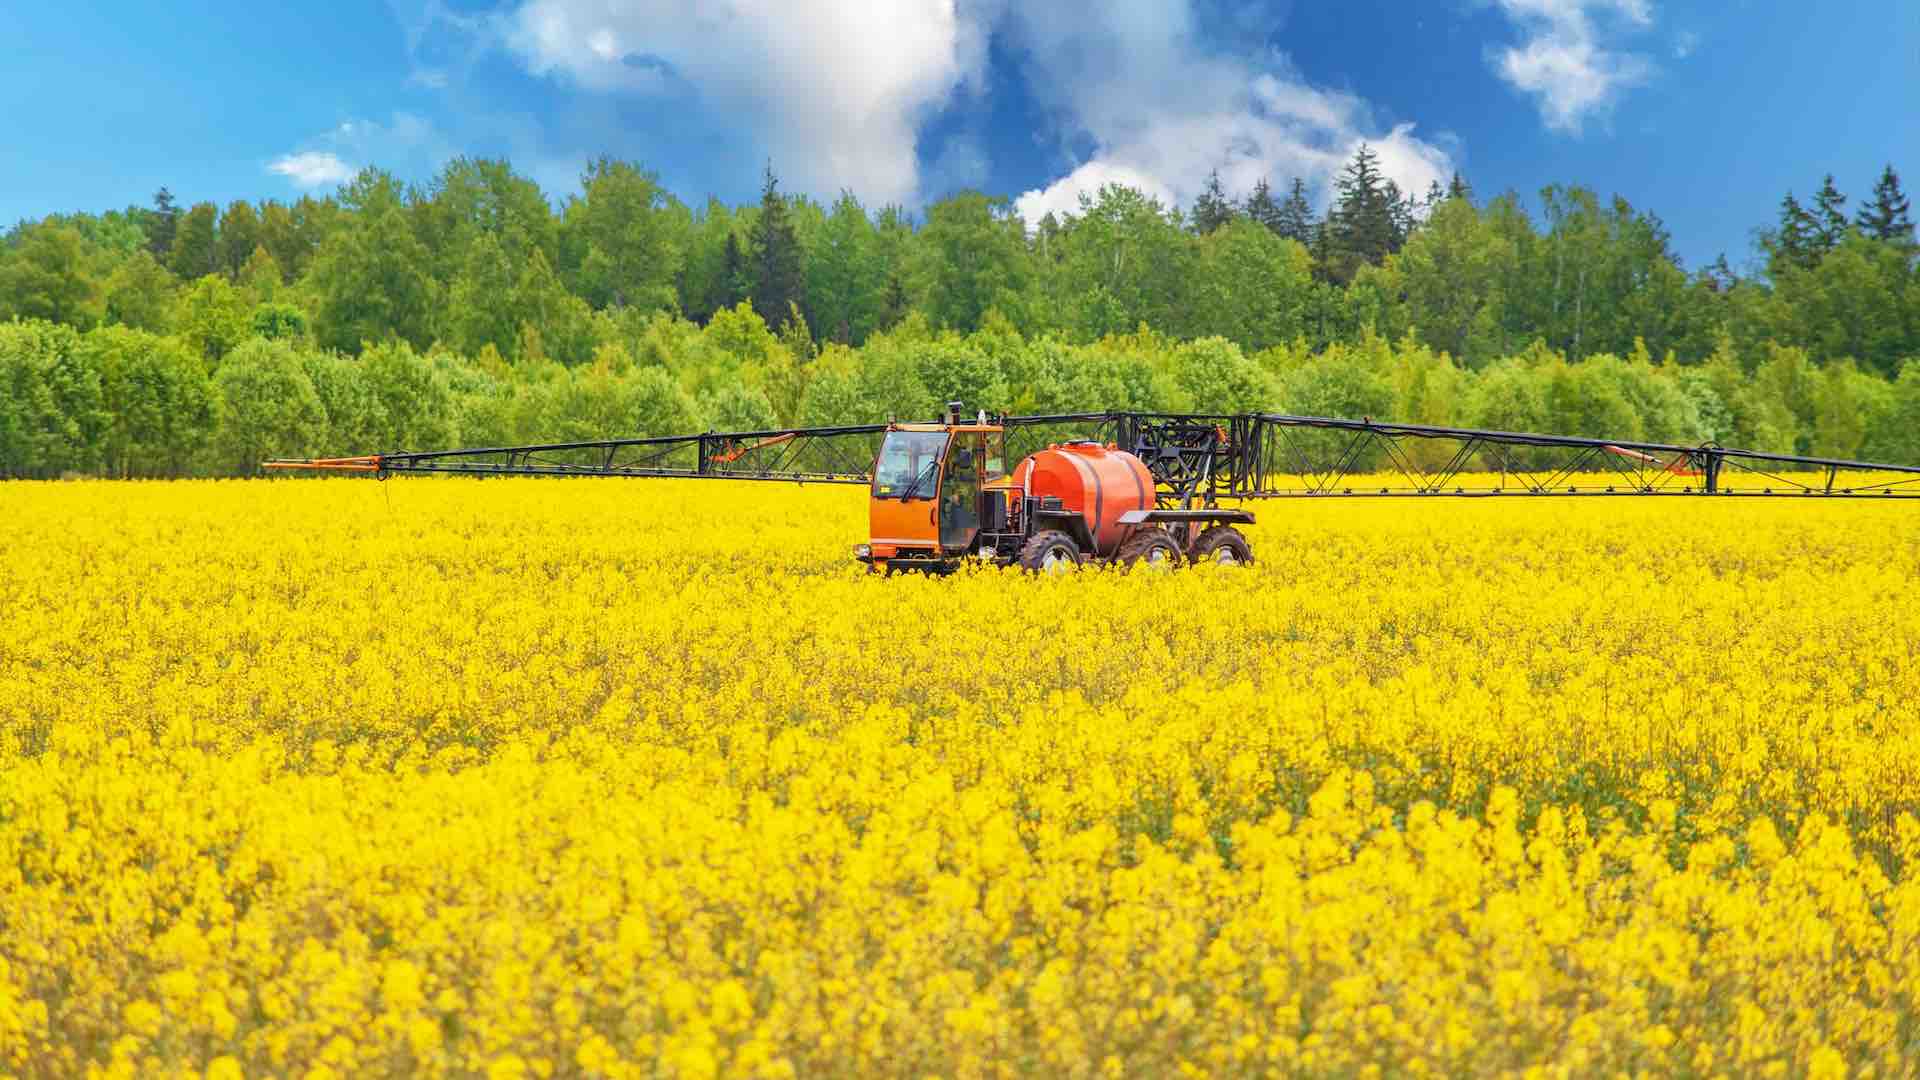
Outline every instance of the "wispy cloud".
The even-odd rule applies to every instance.
[[[461,152],[456,142],[429,121],[415,113],[396,110],[387,122],[351,118],[316,136],[301,141],[304,147],[274,159],[267,166],[269,171],[286,177],[300,187],[309,189],[345,183],[360,172],[359,162],[394,171],[403,177],[425,177]]]
[[[1551,130],[1578,134],[1588,119],[1606,114],[1626,89],[1646,83],[1655,68],[1645,55],[1610,47],[1618,34],[1648,27],[1653,22],[1649,0],[1495,0],[1524,36],[1519,44],[1492,50],[1489,58],[1496,72],[1514,87],[1535,97],[1545,123]]]
[[[1700,35],[1692,31],[1682,31],[1675,37],[1672,47],[1673,57],[1678,60],[1688,59],[1698,48],[1700,41]]]
[[[329,151],[306,151],[283,155],[267,164],[268,171],[286,177],[300,187],[308,189],[343,183],[354,175],[357,169]]]

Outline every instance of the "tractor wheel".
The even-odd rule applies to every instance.
[[[1190,560],[1194,563],[1212,562],[1226,565],[1249,564],[1253,561],[1250,548],[1243,534],[1231,526],[1217,525],[1203,531],[1195,542],[1191,551]]]
[[[1170,569],[1178,564],[1180,557],[1178,545],[1170,533],[1163,529],[1149,526],[1140,530],[1126,540],[1118,550],[1118,558],[1122,564],[1129,567],[1139,564],[1156,569]]]
[[[1027,541],[1021,549],[1018,561],[1023,568],[1031,572],[1062,573],[1076,569],[1079,563],[1080,551],[1075,541],[1065,532],[1054,530],[1038,532]]]

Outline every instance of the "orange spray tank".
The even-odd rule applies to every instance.
[[[1095,554],[1104,557],[1112,556],[1131,530],[1118,522],[1121,515],[1133,510],[1154,509],[1156,484],[1146,466],[1133,454],[1093,442],[1074,442],[1054,445],[1026,457],[1011,474],[1015,489],[1025,496],[1036,498],[1059,497],[1063,508],[1083,515],[1095,545]]]

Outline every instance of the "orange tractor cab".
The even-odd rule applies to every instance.
[[[877,570],[945,570],[966,557],[1054,572],[1089,562],[1176,564],[1186,559],[1246,563],[1252,558],[1244,535],[1233,526],[1253,523],[1251,511],[1213,507],[1158,509],[1156,480],[1138,456],[1092,440],[1053,444],[1007,467],[1004,427],[983,415],[965,422],[955,402],[939,424],[889,424],[872,470],[869,542],[855,546],[855,557]]]

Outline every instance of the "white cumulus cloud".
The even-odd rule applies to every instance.
[[[1301,178],[1324,206],[1331,180],[1364,142],[1379,155],[1382,172],[1409,194],[1422,195],[1435,180],[1444,183],[1454,165],[1445,140],[1422,138],[1411,123],[1381,125],[1367,102],[1353,94],[1311,84],[1281,54],[1215,51],[1202,43],[1191,7],[1145,0],[1117,0],[1090,13],[1034,4],[1011,15],[1011,32],[1024,48],[1028,80],[1070,140],[1092,145],[1092,154],[1054,182],[1020,195],[1015,208],[1031,222],[1049,211],[1077,211],[1079,196],[1110,182],[1135,187],[1169,205],[1189,205],[1216,168],[1227,191],[1240,196],[1266,177],[1281,198],[1290,179]]]
[[[1624,90],[1644,83],[1653,73],[1653,65],[1645,55],[1608,46],[1616,28],[1629,31],[1651,25],[1652,15],[1648,0],[1495,0],[1524,35],[1519,44],[1494,50],[1489,56],[1495,70],[1506,82],[1534,97],[1549,129],[1577,134],[1589,118],[1607,113]]]
[[[646,95],[693,93],[711,116],[744,120],[790,187],[823,193],[849,187],[880,201],[909,200],[920,194],[915,141],[920,121],[980,72],[987,26],[949,0],[890,0],[883,4],[840,2],[799,4],[784,0],[527,0],[499,23],[502,40],[530,71],[571,81],[588,90]]]
[[[1053,180],[1019,199],[1022,214],[1074,209],[1078,193],[1111,181],[1135,186],[1170,204],[1188,204],[1214,168],[1237,195],[1265,175],[1278,187],[1299,175],[1322,197],[1327,182],[1363,140],[1376,146],[1388,175],[1414,194],[1452,169],[1444,144],[1416,134],[1411,124],[1378,124],[1365,100],[1310,84],[1279,54],[1207,43],[1198,0],[1109,0],[1099,5],[1017,4],[1004,0],[815,0],[520,0],[490,22],[492,38],[526,69],[604,98],[685,111],[690,136],[711,137],[700,125],[716,122],[770,156],[787,188],[825,196],[849,187],[871,203],[922,201],[988,178],[992,166],[976,136],[950,134],[924,167],[921,135],[930,116],[968,96],[989,93],[986,46],[990,39],[1025,69],[1025,84],[1045,119],[1035,145],[1060,148]],[[1233,28],[1240,42],[1264,41],[1275,16],[1249,8]]]
[[[268,171],[284,176],[302,188],[312,188],[343,183],[356,173],[356,168],[340,159],[335,153],[323,151],[306,151],[287,154],[273,160],[267,166]]]

